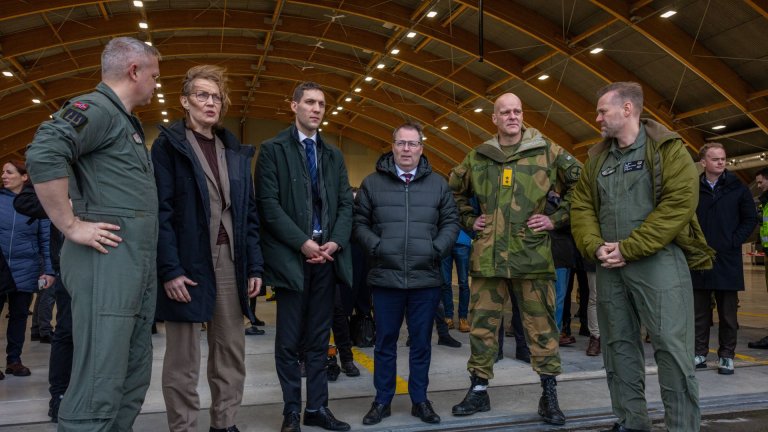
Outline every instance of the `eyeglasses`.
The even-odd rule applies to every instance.
[[[415,149],[422,145],[423,144],[419,141],[412,141],[398,140],[394,142],[394,143],[396,147],[401,148],[407,147],[411,149]]]
[[[198,93],[194,93],[194,95],[197,101],[201,103],[207,102],[209,98],[212,98],[214,104],[220,104],[222,103],[222,99],[221,95],[208,93],[209,92],[196,92]]]

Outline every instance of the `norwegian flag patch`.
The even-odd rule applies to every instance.
[[[85,103],[78,101],[73,103],[74,107],[75,107],[83,111],[87,110],[89,107],[89,105]]]

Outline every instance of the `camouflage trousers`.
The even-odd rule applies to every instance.
[[[531,365],[538,374],[557,375],[561,374],[561,361],[559,353],[559,334],[554,317],[555,311],[555,301],[554,284],[552,280],[491,278],[473,277],[470,289],[470,306],[471,322],[470,341],[471,353],[467,367],[470,373],[486,379],[493,379],[493,367],[498,351],[498,329],[502,316],[504,306],[512,292],[518,300],[526,340],[531,352]]]

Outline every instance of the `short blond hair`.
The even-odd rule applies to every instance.
[[[214,65],[199,65],[191,68],[187,71],[182,83],[182,94],[185,96],[190,96],[194,80],[199,79],[209,80],[215,83],[218,87],[221,94],[222,102],[222,106],[219,120],[219,124],[227,111],[230,104],[228,81],[226,74],[226,69],[222,67]]]
[[[715,148],[723,149],[725,151],[724,147],[721,143],[715,142],[709,142],[702,146],[699,152],[698,157],[699,155],[699,160],[703,160],[707,154],[708,150]]]

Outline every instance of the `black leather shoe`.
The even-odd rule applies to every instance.
[[[649,432],[647,431],[635,429],[631,429],[627,428],[620,424],[616,423],[617,424],[614,424],[613,428],[601,431],[602,432]]]
[[[749,348],[758,349],[768,349],[768,336],[767,336],[755,342],[749,342],[748,345]]]
[[[39,342],[43,344],[51,344],[51,337],[48,335],[41,335],[39,339]]]
[[[382,419],[391,416],[391,408],[390,404],[382,404],[375,402],[373,402],[370,409],[367,414],[363,418],[362,423],[365,425],[372,425],[380,423]]]
[[[346,375],[349,377],[356,377],[360,375],[360,371],[359,370],[352,361],[348,361],[350,362],[342,362],[341,367],[341,371]]]
[[[472,376],[471,379],[471,385],[464,399],[457,405],[453,406],[452,413],[455,416],[466,416],[474,414],[478,412],[485,412],[490,410],[490,400],[487,391],[474,391],[473,389],[475,385],[488,385],[488,380],[480,377]]]
[[[245,335],[264,335],[265,331],[255,326],[248,327],[250,328],[245,329]]]
[[[300,421],[300,414],[295,411],[284,414],[284,419],[281,428],[281,432],[301,432]]]
[[[209,428],[209,432],[240,432],[236,425],[235,425],[225,428],[215,428],[211,427]]]
[[[420,403],[419,403],[412,406],[411,414],[416,417],[419,417],[423,422],[433,424],[439,423],[441,419],[435,412],[432,406],[430,401],[425,401]]]
[[[304,412],[304,418],[303,423],[307,426],[317,426],[327,430],[336,431],[350,431],[350,425],[335,418],[330,410],[326,407],[322,407],[314,412]]]
[[[261,327],[265,326],[265,322],[257,317],[255,317],[255,319],[253,323],[255,326],[259,326]]]
[[[439,336],[437,344],[440,345],[447,346],[453,348],[458,348],[462,346],[461,342],[458,341],[453,338],[449,335]]]
[[[53,423],[58,423],[58,414],[59,408],[63,395],[54,396],[49,403],[49,408],[48,415],[51,419],[50,421]]]

